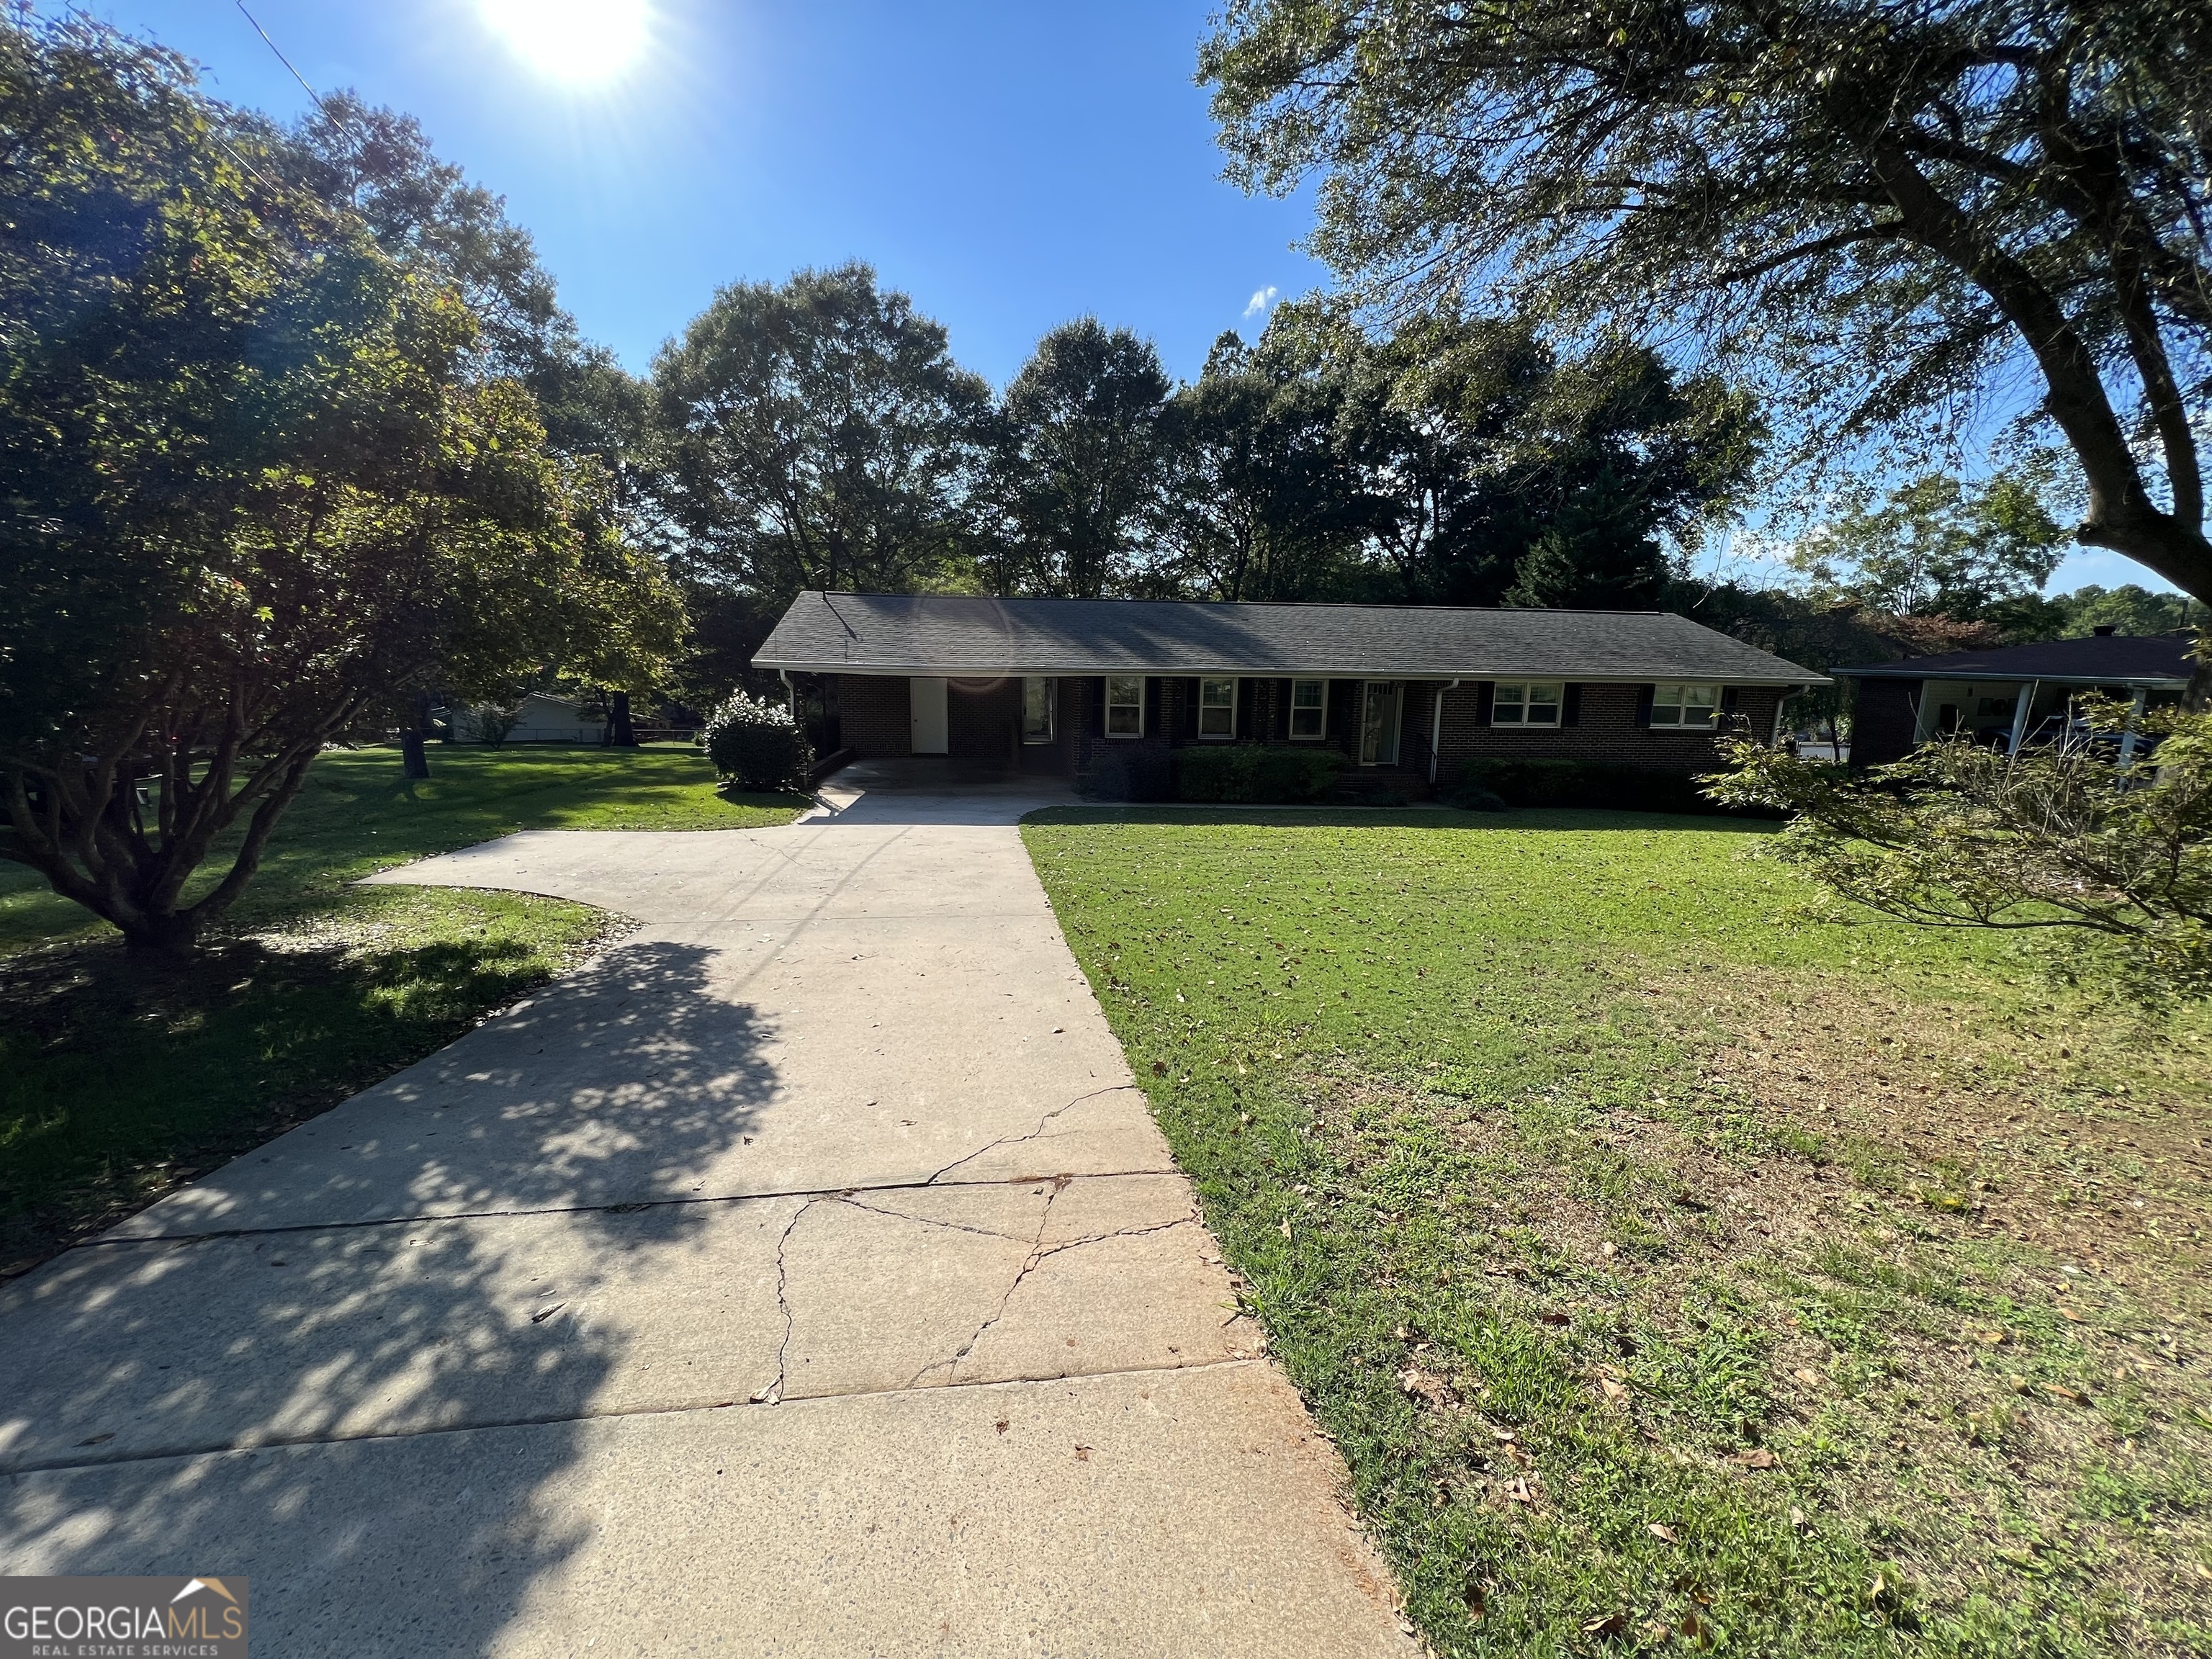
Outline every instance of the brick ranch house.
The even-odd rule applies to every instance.
[[[1109,753],[1119,760],[1188,744],[1254,742],[1334,745],[1353,764],[1410,784],[1433,783],[1456,763],[1478,756],[1575,757],[1684,770],[1711,764],[1716,729],[1731,714],[1763,738],[1775,737],[1789,692],[1826,683],[1820,676],[1674,614],[1374,605],[992,598],[806,592],[795,599],[753,660],[794,682],[814,676],[845,747],[860,757],[941,755],[1035,772],[1082,776]]]

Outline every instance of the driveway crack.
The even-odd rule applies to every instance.
[[[787,1378],[788,1350],[794,1328],[794,1318],[788,1297],[787,1262],[787,1243],[799,1220],[822,1197],[810,1197],[799,1206],[779,1237],[776,1255],[776,1301],[783,1320],[783,1331],[777,1352],[775,1376],[770,1383],[750,1396],[751,1404],[775,1405],[781,1402]]]
[[[1001,1137],[948,1164],[930,1176],[925,1185],[934,1184],[963,1165],[999,1149],[1044,1137],[1048,1125],[1054,1120],[1088,1101],[1115,1093],[1133,1091],[1137,1085],[1110,1085],[1085,1093],[1044,1114],[1033,1129],[1020,1134]]]

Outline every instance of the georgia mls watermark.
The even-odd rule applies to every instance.
[[[0,1659],[244,1659],[247,1652],[247,1580],[239,1577],[0,1577]]]

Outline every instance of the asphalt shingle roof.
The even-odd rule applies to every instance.
[[[2033,679],[2090,684],[2163,683],[2185,684],[2189,677],[2188,638],[2179,634],[2140,636],[2093,636],[1909,659],[1883,664],[1835,669],[1834,673],[1849,678],[1920,680]]]
[[[1740,684],[1814,684],[1824,677],[1672,613],[1370,605],[878,595],[806,592],[795,599],[753,660],[759,668],[925,675],[1082,674],[1126,672],[1392,678],[1545,678],[1581,681],[1713,680]]]

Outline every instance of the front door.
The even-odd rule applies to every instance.
[[[948,683],[945,678],[915,677],[909,679],[910,719],[910,750],[915,755],[945,755],[949,748]]]
[[[1396,682],[1369,682],[1365,684],[1359,758],[1362,766],[1396,766],[1398,760],[1403,684]]]

